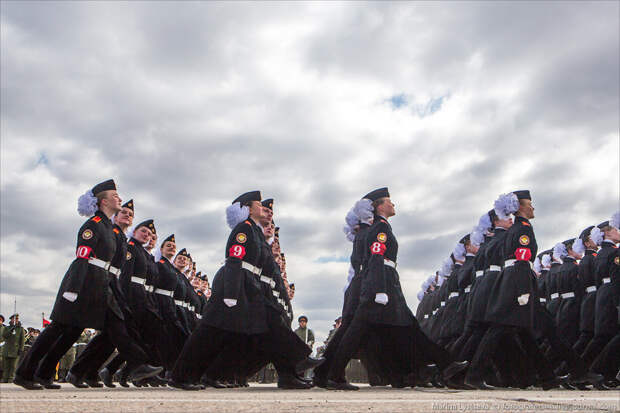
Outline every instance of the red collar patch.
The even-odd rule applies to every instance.
[[[162,259],[160,259],[159,263],[163,263],[161,264],[165,263],[165,261],[162,257]]]
[[[128,244],[133,246],[134,244],[134,242],[133,241],[129,241],[129,243]]]
[[[119,230],[117,228],[113,228],[114,233],[119,234]]]
[[[97,216],[95,216],[91,219],[95,222],[98,223],[101,221],[101,217]]]
[[[523,221],[522,224],[525,226],[530,226],[532,225],[528,222]]]

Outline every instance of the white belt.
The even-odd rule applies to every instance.
[[[435,309],[434,311],[433,309],[432,315],[435,315],[438,310],[439,309]]]
[[[490,265],[488,268],[489,271],[495,271],[500,272],[501,270],[501,266],[497,265]]]
[[[110,263],[109,261],[105,261],[92,257],[88,259],[89,264],[99,267],[107,271],[110,269]]]
[[[154,293],[170,297],[173,297],[174,291],[165,290],[157,288],[155,290],[154,288]]]
[[[279,297],[280,293],[279,291],[272,290],[272,292],[273,296],[278,297]]]
[[[117,277],[120,275],[121,271],[119,268],[114,267],[110,265],[108,270],[109,272]]]
[[[176,300],[176,298],[174,301],[176,305],[180,306],[182,307],[184,303],[180,300]]]
[[[574,298],[575,297],[575,293],[573,292],[569,292],[561,294],[561,297],[564,299],[570,298]]]
[[[185,302],[183,302],[182,305],[183,308],[189,309],[190,305],[189,307],[189,303]]]
[[[477,277],[481,277],[484,273],[484,272],[485,271],[479,270],[475,272],[475,276]]]
[[[131,278],[131,282],[143,285],[145,285],[146,281],[146,279],[144,278],[133,276]]]
[[[605,284],[610,283],[611,281],[610,277],[607,277],[602,279],[602,283]]]
[[[257,275],[260,275],[262,271],[262,269],[247,262],[243,261],[242,260],[241,267]]]
[[[446,305],[445,301],[441,301],[440,306],[441,304],[441,308],[442,307]]]
[[[189,305],[188,308],[190,311],[195,312],[195,307],[193,305]]]
[[[394,262],[388,259],[384,258],[384,265],[394,268],[396,268],[397,264]]]
[[[546,298],[539,298],[539,301],[542,303],[546,303]]]
[[[514,259],[509,259],[504,262],[504,267],[506,268],[514,265],[518,260]],[[520,261],[523,262],[527,262],[532,270],[533,267],[533,263],[529,261]]]
[[[261,275],[260,277],[260,281],[266,284],[270,285],[271,289],[275,287],[275,281],[269,277]]]
[[[145,290],[148,292],[152,292],[150,293],[154,292],[154,286],[152,285],[145,285]]]
[[[470,285],[466,287],[465,287],[464,291],[465,293],[469,293],[471,290],[471,285]]]
[[[425,319],[428,319],[429,317],[428,313],[427,315],[426,313],[424,316]]]
[[[586,288],[586,292],[588,293],[595,292],[597,290],[596,286],[589,286]]]
[[[202,318],[201,314],[197,313],[196,314],[197,319],[202,319]]]
[[[451,292],[449,295],[448,299],[455,298],[453,297],[457,297],[459,296],[459,292]]]
[[[554,293],[550,295],[551,300],[553,300],[559,298],[559,293]]]

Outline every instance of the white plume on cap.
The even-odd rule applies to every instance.
[[[576,238],[572,245],[572,249],[575,253],[580,254],[584,254],[585,252],[585,246],[581,238]]]
[[[448,258],[447,258],[443,260],[442,265],[438,272],[441,277],[448,277],[451,273],[454,265],[452,259]]]
[[[422,300],[424,296],[424,291],[420,291],[417,293],[417,297],[419,301],[423,301]]]
[[[343,227],[343,231],[345,234],[348,241],[353,242],[355,237],[356,231],[356,227],[358,224],[358,219],[354,212],[353,207],[345,217],[345,224]]]
[[[88,190],[82,195],[78,198],[78,205],[77,210],[80,216],[92,216],[98,210],[97,203],[97,198],[93,194],[91,190]]]
[[[519,208],[519,202],[517,196],[513,193],[501,194],[495,201],[494,204],[494,210],[500,219],[508,219],[510,215],[517,211]]]
[[[126,236],[128,239],[133,237],[135,228],[135,226],[133,226],[126,232]]]
[[[435,284],[435,275],[432,275],[427,278],[427,288]]]
[[[620,229],[620,211],[618,211],[614,213],[609,221],[610,225],[615,228],[618,229]]]
[[[546,254],[542,256],[541,263],[543,267],[547,268],[551,266],[551,254]]]
[[[555,244],[553,251],[553,258],[557,261],[562,261],[562,258],[566,257],[568,255],[566,247],[562,242]]]
[[[488,213],[484,213],[480,218],[478,222],[478,227],[484,230],[485,231],[487,231],[492,228],[492,223]]]
[[[534,267],[535,272],[540,273],[542,269],[541,262],[539,258],[540,257],[536,257],[533,264],[533,269]]]
[[[154,254],[154,259],[157,263],[162,257],[162,255],[161,248],[156,248],[156,250]]]
[[[461,261],[465,259],[465,256],[466,252],[465,247],[462,243],[458,242],[455,247],[452,253],[455,259]]]
[[[470,242],[475,246],[480,246],[484,241],[484,234],[485,228],[478,227],[474,227],[470,235]]]
[[[604,238],[604,235],[602,230],[596,226],[591,230],[590,235],[590,239],[598,246],[600,246]]]
[[[226,218],[228,226],[232,229],[238,224],[246,220],[249,216],[249,206],[241,206],[240,202],[236,202],[226,208]]]
[[[369,225],[372,221],[374,216],[372,204],[372,201],[368,199],[362,199],[357,201],[353,208],[353,210],[359,221]]]
[[[358,225],[359,221],[359,220],[354,210],[354,208],[350,209],[352,210],[349,210],[345,218],[345,222],[349,227],[353,228]]]

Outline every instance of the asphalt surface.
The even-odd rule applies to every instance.
[[[280,390],[274,385],[252,385],[248,388],[234,389],[209,389],[191,392],[167,388],[155,388],[77,389],[67,383],[59,390],[28,391],[12,384],[1,384],[0,389],[0,409],[1,413],[24,412],[164,412],[168,413],[215,412],[259,412],[263,413],[302,412],[433,412],[495,412],[500,411],[523,412],[597,412],[620,411],[620,391],[513,390],[467,391],[436,389],[397,389],[362,386],[359,391],[350,392],[315,389],[301,391],[293,390]]]

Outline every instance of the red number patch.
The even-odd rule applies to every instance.
[[[88,259],[93,249],[87,246],[79,246],[76,251],[76,255],[78,259],[79,258]]]
[[[382,255],[385,253],[386,249],[386,245],[382,243],[378,242],[375,242],[371,245],[370,250],[372,254],[377,254]]]
[[[229,252],[229,256],[235,257],[241,259],[246,255],[246,251],[244,247],[240,245],[235,244],[230,247]]]
[[[528,248],[519,248],[515,250],[515,258],[518,260],[525,261],[529,261],[531,258],[531,250]]]

